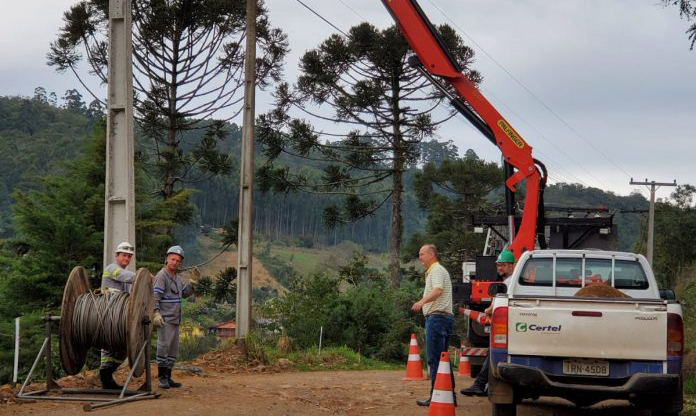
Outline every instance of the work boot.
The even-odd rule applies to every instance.
[[[111,390],[118,390],[122,389],[122,386],[118,385],[113,378],[113,374],[117,368],[115,367],[104,368],[104,369],[100,368],[99,373],[102,389]]]
[[[473,385],[468,388],[464,389],[463,388],[460,392],[461,394],[467,396],[487,396],[487,391],[486,386],[475,382]]]
[[[168,376],[168,368],[163,366],[158,366],[158,379],[159,383],[158,387],[162,389],[168,389],[170,388]]]
[[[427,399],[421,399],[416,401],[417,405],[426,407],[430,405],[431,399],[429,396]]]
[[[182,384],[178,382],[175,381],[171,378],[172,370],[173,369],[169,368],[167,370],[167,380],[170,387],[174,388],[178,388],[182,386]]]

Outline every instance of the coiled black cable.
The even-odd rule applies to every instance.
[[[129,294],[125,292],[111,291],[96,293],[88,292],[80,296],[76,301],[73,316],[73,339],[80,345],[89,346],[112,351],[121,351],[127,349],[127,318]]]

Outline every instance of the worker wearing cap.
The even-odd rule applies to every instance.
[[[171,376],[178,352],[179,334],[179,328],[181,317],[181,300],[193,294],[195,281],[191,281],[185,284],[177,271],[180,264],[184,257],[184,250],[179,246],[172,246],[167,251],[164,267],[156,275],[153,289],[154,295],[154,323],[158,328],[157,350],[156,357],[158,368],[159,387],[165,389],[172,387],[181,387],[181,384],[173,380]]]
[[[129,292],[132,284],[135,278],[135,273],[126,269],[130,263],[135,253],[133,245],[127,242],[123,242],[117,245],[115,252],[115,261],[107,266],[103,271],[101,285],[102,290],[108,297],[108,292],[113,291]],[[113,374],[124,359],[126,355],[126,351],[112,351],[101,349],[101,356],[100,371],[99,371],[102,388],[107,389],[122,389],[113,379]]]
[[[487,396],[487,388],[489,372],[489,355],[485,359],[481,369],[474,382],[471,386],[460,391],[461,394],[469,396]],[[499,279],[504,281],[502,282],[508,286],[514,270],[515,260],[513,253],[507,250],[500,253],[500,254],[496,261],[496,269]],[[487,315],[492,315],[492,304],[484,310]]]
[[[453,329],[454,319],[452,309],[452,286],[449,273],[438,261],[437,250],[434,244],[425,244],[419,251],[419,260],[425,269],[425,286],[422,298],[413,304],[411,309],[415,312],[422,310],[425,317],[425,330],[427,361],[430,368],[431,384],[431,396],[433,390],[441,353],[448,351],[449,339]],[[431,397],[417,401],[418,406],[430,406]],[[453,389],[454,387],[454,375],[450,372]]]

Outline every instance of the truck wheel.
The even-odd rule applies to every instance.
[[[516,416],[516,404],[492,404],[492,416]]]

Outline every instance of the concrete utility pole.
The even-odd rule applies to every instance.
[[[104,267],[112,261],[117,244],[123,241],[135,244],[134,149],[133,122],[133,83],[132,60],[132,29],[131,0],[109,0],[108,88],[107,111],[106,160],[104,250]],[[135,270],[135,260],[129,264],[128,270]]]
[[[654,220],[654,206],[656,190],[661,186],[677,186],[676,180],[672,183],[658,183],[654,181],[648,181],[647,179],[643,182],[635,182],[632,177],[630,183],[632,185],[641,185],[650,186],[650,193],[651,191],[649,212],[648,229],[647,256],[648,261],[652,267],[653,262]]]
[[[236,311],[238,343],[244,346],[246,336],[250,330],[251,308],[251,293],[253,244],[252,240],[253,232],[253,199],[254,145],[255,101],[256,13],[256,0],[247,0],[246,7],[246,45],[245,68],[245,100],[243,112],[243,127],[240,174],[239,222],[238,235],[238,265]]]

